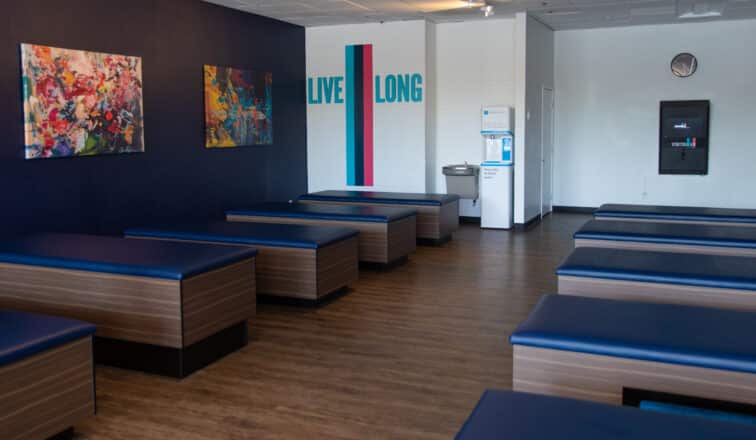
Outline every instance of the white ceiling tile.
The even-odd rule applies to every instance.
[[[735,19],[756,19],[756,0],[488,0],[487,3],[495,7],[495,17],[510,16],[519,12],[527,12],[555,30],[600,27],[689,22],[696,20]],[[209,2],[305,26],[316,26],[336,24],[363,23],[400,20],[425,19],[436,22],[484,20],[480,7],[483,1],[469,5],[466,0],[204,0]],[[720,5],[724,6],[722,17],[680,20],[679,16],[678,3],[681,9],[693,4],[696,10],[718,10]]]

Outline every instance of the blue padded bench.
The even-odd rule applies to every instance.
[[[575,295],[627,300],[682,304],[756,311],[756,258],[630,250],[621,249],[580,247],[576,249],[557,269],[559,293]]]
[[[519,392],[487,390],[458,434],[455,440],[548,439],[612,440],[669,440],[673,439],[702,440],[720,439],[741,440],[756,438],[756,427],[737,423],[731,423],[703,418],[678,415],[669,415],[646,411],[636,408],[609,405],[593,402]]]
[[[358,278],[358,231],[350,228],[305,225],[235,222],[212,222],[207,223],[160,227],[127,229],[124,233],[127,237],[136,238],[223,244],[251,247],[259,251],[256,260],[258,293],[280,297],[317,301],[328,295],[344,288]]]
[[[66,432],[71,433],[73,425],[95,413],[94,365],[92,357],[92,338],[96,328],[90,324],[69,319],[9,310],[0,310],[0,402],[4,402],[0,407],[0,430],[3,439],[13,440],[20,439],[48,438]]]
[[[630,391],[653,394],[663,393],[676,396],[754,406],[756,401],[756,343],[751,336],[756,333],[756,313],[749,312],[667,304],[656,304],[562,295],[545,295],[528,317],[511,335],[510,341],[513,346],[513,388],[517,391],[530,392],[620,404]]]
[[[417,211],[417,237],[425,242],[441,243],[449,239],[452,233],[458,229],[459,223],[459,196],[454,194],[439,194],[405,193],[357,191],[322,191],[300,196],[299,201],[307,203],[330,204],[340,204],[364,206],[389,206],[411,208]]]
[[[244,247],[189,243],[175,243],[75,234],[39,234],[0,241],[0,307],[64,316],[95,323],[98,327],[95,343],[95,357],[97,362],[179,377],[183,377],[247,343],[247,320],[255,314],[255,250]],[[214,287],[223,284],[224,290]]]
[[[640,205],[614,204],[606,204],[594,211],[594,218],[604,220],[646,221],[661,222],[740,226],[756,226],[756,210],[750,209],[739,209],[717,208]]]
[[[344,227],[359,230],[359,261],[386,265],[406,259],[408,255],[416,249],[416,213],[414,209],[383,207],[345,206],[329,206],[298,203],[284,203],[271,202],[255,204],[244,209],[226,211],[227,220],[239,222],[291,224]]]
[[[680,224],[648,222],[590,220],[574,234],[575,246],[602,247],[693,253],[724,255],[756,256],[756,228],[746,228],[734,226],[720,226],[693,224]]]

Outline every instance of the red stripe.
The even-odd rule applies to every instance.
[[[374,148],[373,93],[373,45],[363,45],[363,77],[364,97],[363,101],[364,129],[364,186],[374,186]]]

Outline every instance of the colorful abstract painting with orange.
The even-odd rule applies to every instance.
[[[204,69],[206,141],[206,148],[218,148],[259,145],[269,145],[273,143],[272,118],[272,73],[258,73],[251,71],[225,67],[210,66],[206,65]]]
[[[21,44],[25,128],[25,152],[28,159],[131,153],[144,151],[141,58],[27,44]]]

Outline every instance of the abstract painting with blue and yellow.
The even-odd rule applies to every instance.
[[[58,48],[29,44],[21,44],[25,141],[25,158],[31,159],[144,152],[142,61],[137,57]]]
[[[205,98],[205,147],[210,148],[222,148],[259,145],[269,145],[273,143],[272,106],[272,73],[258,73],[246,70],[205,65],[204,70]]]

